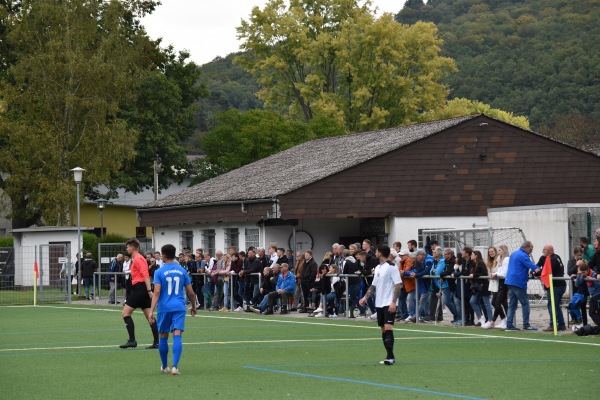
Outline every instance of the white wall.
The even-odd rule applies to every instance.
[[[473,223],[478,227],[487,226],[489,220],[484,216],[469,216],[467,217],[416,217],[412,218],[406,217],[390,217],[390,226],[389,241],[390,245],[396,241],[400,241],[403,248],[407,248],[407,242],[413,239],[418,241],[418,229],[441,229],[445,228],[458,229],[466,229],[473,228]]]
[[[247,246],[245,240],[245,228],[251,228],[255,229],[259,227],[253,223],[242,224],[244,223],[236,224],[232,223],[228,224],[218,223],[220,224],[191,225],[172,227],[162,227],[157,229],[155,234],[156,240],[155,248],[159,249],[166,244],[171,244],[175,246],[178,252],[184,251],[180,247],[180,231],[192,231],[194,236],[192,254],[196,248],[206,248],[202,242],[202,231],[210,229],[215,229],[215,250],[219,250],[226,251],[225,240],[225,229],[230,228],[238,228],[239,232],[239,250],[245,250]]]
[[[313,251],[316,259],[320,261],[325,253],[331,250],[331,245],[339,240],[340,236],[354,236],[359,234],[360,224],[360,219],[350,219],[338,220],[333,219],[329,220],[313,220],[301,221],[296,228],[297,231],[301,230],[309,232],[313,238]],[[215,229],[216,249],[225,250],[225,237],[224,233],[226,228],[239,228],[239,249],[246,249],[245,228],[258,228],[255,223],[244,224],[187,225],[183,227],[164,227],[156,229],[156,243],[155,248],[159,249],[163,245],[169,243],[175,245],[179,252],[179,231],[192,230],[194,234],[194,248],[202,247],[202,230],[209,229]],[[286,249],[290,248],[289,241],[293,231],[292,226],[268,226],[260,229],[260,246],[267,247],[273,244]]]

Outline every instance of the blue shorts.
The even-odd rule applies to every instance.
[[[171,312],[157,313],[157,324],[158,332],[161,333],[172,332],[176,329],[184,331],[184,327],[186,314],[186,311],[175,311]]]

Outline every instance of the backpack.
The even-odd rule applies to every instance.
[[[600,335],[600,326],[592,326],[588,324],[587,324],[574,331],[578,336]]]

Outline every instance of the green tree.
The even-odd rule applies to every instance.
[[[526,129],[530,129],[528,118],[521,116],[516,116],[509,112],[499,109],[495,109],[484,103],[461,98],[457,98],[447,102],[445,106],[428,112],[423,114],[421,120],[423,122],[433,121],[458,117],[476,114],[485,114],[489,116]]]
[[[315,137],[314,133],[309,129],[309,125],[302,122],[291,120],[271,110],[253,110],[243,113],[238,110],[229,110],[219,115],[219,124],[215,129],[202,138],[202,146],[207,155],[207,161],[228,170],[234,169],[311,139]]]
[[[112,173],[107,185],[112,190],[105,197],[115,197],[116,189],[120,187],[134,193],[153,187],[153,164],[155,160],[161,168],[158,177],[159,189],[166,188],[174,181],[181,181],[188,173],[190,166],[186,158],[187,149],[183,144],[184,140],[192,135],[196,126],[195,118],[199,109],[197,99],[208,94],[203,84],[199,83],[200,69],[193,63],[186,62],[189,53],[181,52],[176,56],[171,46],[163,50],[157,46],[147,49],[147,53],[153,53],[152,62],[145,66],[145,79],[140,85],[134,101],[120,106],[120,116],[139,131],[138,139],[135,144],[135,154],[132,158],[125,160],[121,169]],[[88,190],[88,196],[94,198],[100,194]]]
[[[283,116],[272,110],[252,110],[245,112],[233,109],[217,115],[218,123],[216,127],[202,138],[202,147],[207,156],[195,163],[195,175],[194,184],[271,155],[312,139],[340,135],[346,133],[344,126],[329,118],[321,116],[317,116],[307,123]]]
[[[569,2],[561,0],[431,0],[423,7],[404,7],[397,17],[397,22],[412,23],[418,20],[433,22],[438,26],[440,36],[444,41],[443,55],[453,58],[458,66],[458,72],[447,77],[442,81],[452,88],[451,97],[466,98],[487,103],[492,107],[511,111],[528,117],[534,130],[551,125],[556,121],[574,114],[596,119],[600,118],[600,69],[599,65],[600,43],[600,1]]]
[[[600,120],[577,114],[571,114],[562,116],[551,123],[545,124],[540,127],[540,133],[571,145],[580,148],[593,152],[600,155]]]
[[[255,96],[260,89],[255,77],[248,72],[240,65],[233,62],[234,58],[241,54],[239,53],[233,53],[223,58],[218,57],[209,63],[205,64],[200,67],[201,73],[200,80],[206,87],[209,93],[209,96],[199,101],[200,107],[200,117],[199,127],[201,131],[205,132],[209,131],[215,127],[216,119],[216,115],[233,108],[243,111],[247,111],[251,109],[262,109],[262,101]]]
[[[0,182],[11,201],[13,227],[29,226],[34,223],[63,224],[68,222],[68,211],[74,200],[74,186],[69,169],[78,166],[85,168],[84,180],[85,192],[92,198],[101,195],[93,190],[102,183],[113,189],[121,186],[133,192],[152,185],[152,164],[155,159],[165,166],[160,183],[163,188],[185,164],[184,150],[178,143],[194,131],[195,99],[204,93],[203,88],[197,84],[198,70],[194,64],[186,62],[187,53],[174,54],[172,48],[160,49],[160,41],[150,41],[139,22],[139,17],[153,10],[159,2],[138,0],[108,1],[60,0],[55,1],[23,0],[20,7],[3,7],[0,16],[7,43],[0,50],[7,68],[0,77],[0,171],[4,179]]]
[[[387,127],[416,121],[420,113],[443,105],[449,89],[438,81],[454,69],[453,60],[439,56],[441,42],[436,36],[435,25],[421,23],[411,26],[398,25],[388,13],[377,19],[371,9],[371,1],[366,1],[360,6],[356,0],[291,0],[288,8],[282,0],[271,0],[262,11],[255,6],[248,22],[244,20],[238,30],[238,37],[244,41],[241,47],[248,51],[237,59],[258,77],[263,89],[257,94],[268,106],[301,118],[307,122],[320,115],[337,120],[351,131],[359,131]]]
[[[68,206],[73,203],[73,185],[69,169],[78,166],[86,168],[86,180],[93,182],[107,181],[112,171],[118,171],[124,160],[134,156],[131,142],[136,140],[138,132],[118,117],[120,103],[129,101],[140,83],[136,60],[143,55],[139,37],[122,28],[124,8],[117,2],[85,2],[64,0],[55,2],[39,1],[25,1],[22,11],[12,15],[6,39],[16,60],[9,68],[7,78],[2,82],[1,93],[7,108],[0,122],[0,134],[3,142],[0,169],[6,175],[5,190],[10,198],[13,209],[13,226],[28,226],[42,219],[50,224],[63,224],[67,222]]]

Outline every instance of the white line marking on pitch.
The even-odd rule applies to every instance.
[[[286,343],[305,342],[330,342],[353,341],[378,341],[382,338],[332,338],[330,339],[300,339],[266,340],[259,340],[253,341],[249,340],[235,341],[218,341],[196,342],[184,342],[183,344],[187,346],[196,345],[213,345],[242,344]],[[88,345],[86,346],[69,346],[49,347],[27,348],[20,348],[0,349],[0,352],[22,352],[29,351],[52,350],[78,350],[85,349],[108,348],[116,348],[118,345]],[[446,336],[441,337],[419,337],[405,338],[402,340],[417,340],[440,339],[470,339],[468,338],[454,338]]]
[[[451,335],[456,337],[464,336],[468,337],[485,338],[505,339],[521,341],[527,341],[545,343],[556,343],[589,346],[600,346],[600,343],[576,342],[550,339],[518,337],[510,336],[486,335],[470,333],[452,332],[442,332],[419,329],[408,329],[395,327],[394,330],[399,331],[421,333],[429,333]],[[367,329],[374,329],[381,330],[376,326],[365,325],[365,326],[358,325],[327,323],[322,322],[283,320],[283,319],[237,317],[221,315],[206,315],[198,314],[197,317],[204,318],[240,320],[273,322],[310,325],[334,327],[345,327]],[[31,306],[11,306],[14,307],[20,307],[31,308],[40,307],[77,310],[104,311],[122,312],[120,310],[62,306]],[[402,340],[405,338],[398,338]]]

